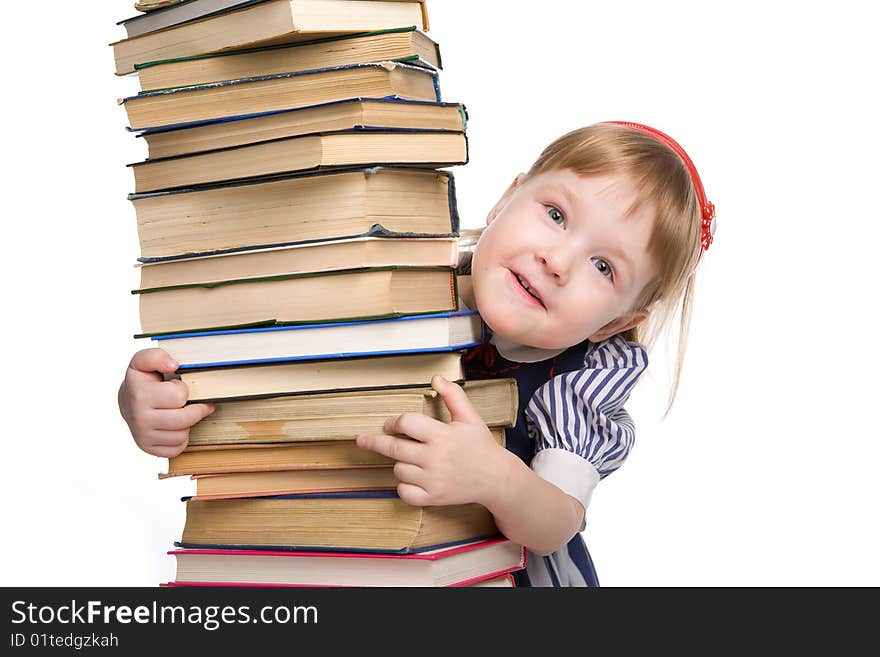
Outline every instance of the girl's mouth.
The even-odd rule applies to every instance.
[[[544,305],[537,291],[533,289],[525,278],[511,271],[510,273],[516,285],[528,298],[531,303],[538,303],[543,309]]]

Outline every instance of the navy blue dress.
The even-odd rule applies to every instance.
[[[514,362],[502,356],[494,344],[488,342],[473,348],[464,355],[465,380],[496,378],[514,378],[518,388],[518,409],[516,425],[505,430],[507,447],[541,476],[582,501],[586,509],[592,487],[622,464],[634,442],[634,426],[623,405],[636,381],[647,366],[647,354],[642,346],[616,336],[600,343],[581,342],[550,358],[536,362]],[[527,557],[528,568],[515,574],[517,586],[599,586],[597,574],[580,531],[564,546],[552,555],[540,556],[529,553]],[[575,478],[586,480],[583,490],[577,485],[568,486],[585,494],[573,493],[557,481],[553,470],[541,472],[535,466],[539,459],[535,455],[543,450],[556,451],[553,460],[559,463],[560,449],[563,466],[573,459]]]

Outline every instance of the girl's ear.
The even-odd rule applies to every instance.
[[[486,219],[486,224],[489,225],[494,220],[498,213],[502,211],[509,201],[511,197],[523,180],[526,175],[523,173],[519,173],[493,208],[489,212]]]
[[[642,323],[650,316],[650,310],[642,310],[624,315],[608,323],[591,336],[589,336],[589,340],[594,343],[603,341],[613,336],[628,330]]]

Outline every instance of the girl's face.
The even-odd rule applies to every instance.
[[[654,209],[645,206],[629,213],[637,194],[627,175],[619,174],[585,177],[568,170],[545,172],[523,182],[518,177],[489,214],[487,225],[476,246],[472,263],[472,285],[477,310],[492,331],[519,344],[550,349],[566,348],[589,338],[596,343],[637,324],[647,317],[647,311],[630,312],[642,290],[656,274],[656,267],[646,251],[654,223]]]

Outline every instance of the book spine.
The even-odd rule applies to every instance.
[[[438,69],[443,69],[443,63],[442,59],[440,46],[435,41],[434,45],[437,61],[437,65]]]
[[[432,77],[435,93],[437,103],[442,102],[442,97],[440,88],[439,83],[439,76],[435,74]]]
[[[446,172],[448,176],[449,204],[452,234],[457,237],[460,235],[460,221],[458,212],[455,182],[455,178],[451,172]]]

